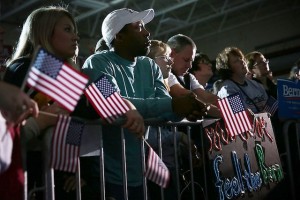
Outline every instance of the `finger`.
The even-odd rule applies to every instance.
[[[192,114],[194,116],[197,118],[200,118],[205,115],[206,109],[202,109],[201,111],[193,111]]]
[[[130,129],[134,124],[136,122],[131,118],[127,118],[126,122],[124,123],[122,127]]]
[[[145,131],[145,126],[142,124],[137,131],[138,137],[140,138],[144,135]]]
[[[133,125],[133,126],[128,129],[130,131],[134,133],[140,138],[143,136],[145,129],[144,125],[143,123],[139,123],[139,124],[137,122],[135,123],[139,125]]]
[[[195,99],[197,96],[195,93],[191,92],[190,92],[188,96],[193,99]]]
[[[187,116],[187,119],[190,121],[194,121],[192,122],[197,121],[197,118],[193,115],[191,114]]]
[[[29,107],[31,111],[32,116],[37,117],[39,112],[38,104],[33,100],[31,100],[28,106],[29,106]]]
[[[32,110],[28,109],[30,110],[27,110],[20,115],[18,119],[17,118],[15,122],[16,124],[23,123],[23,121],[25,121],[28,117],[32,115]]]
[[[210,105],[206,105],[206,109],[208,112],[211,108],[211,105],[209,104]]]
[[[127,128],[134,130],[137,130],[139,126],[139,123],[135,121]]]
[[[27,109],[27,106],[23,104],[22,105],[18,104],[15,108],[15,109],[11,111],[7,111],[6,114],[8,122],[9,121],[11,121],[15,123],[19,123],[24,117],[24,113]]]
[[[143,126],[141,123],[135,122],[132,127],[132,132],[137,133],[138,133],[142,132]]]

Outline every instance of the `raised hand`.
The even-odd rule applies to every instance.
[[[37,105],[35,101],[34,101],[27,95],[17,87],[13,85],[4,82],[0,82],[0,109],[3,116],[6,120],[8,125],[10,126],[21,123],[27,118],[31,116],[37,117],[39,110]]]

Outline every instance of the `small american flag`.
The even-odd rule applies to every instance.
[[[81,138],[83,131],[84,127],[84,123],[80,121],[64,115],[59,115],[57,124],[54,130],[52,137],[52,147],[51,162],[51,166],[55,169],[63,171],[72,172],[76,172],[78,164],[78,159],[80,150]]]
[[[92,83],[86,88],[84,92],[90,102],[101,117],[106,120],[110,123],[112,123],[116,118],[121,116],[129,110],[129,108],[125,103],[119,94],[113,87],[113,86],[109,81],[105,75],[102,75],[99,79]]]
[[[248,131],[252,128],[252,124],[251,124],[244,107],[243,103],[239,94],[238,93],[229,96],[225,98],[221,99],[218,100],[218,105],[220,109],[227,128],[232,137],[233,136],[234,136],[244,132]]]
[[[272,117],[277,110],[278,108],[278,102],[274,97],[270,96],[269,97],[264,108],[264,111],[270,113],[271,115]]]
[[[28,74],[27,84],[32,87],[48,96],[60,104],[72,113],[88,81],[87,76],[79,72],[72,67],[64,63],[60,60],[56,58],[45,50],[40,48],[31,64],[32,66]]]
[[[149,148],[149,152],[147,165],[147,169],[145,173],[145,176],[150,180],[162,187],[165,188],[166,188],[169,182],[170,177],[170,173],[168,169],[161,159],[154,151],[150,146]]]

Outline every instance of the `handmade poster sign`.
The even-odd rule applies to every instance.
[[[277,184],[284,178],[280,160],[271,123],[267,113],[262,114],[256,114],[253,123],[253,127],[251,131],[239,135],[233,136],[227,133],[222,120],[219,120],[209,125],[204,127],[204,136],[207,156],[209,161],[208,168],[208,183],[210,183],[208,193],[209,199],[217,199],[221,200],[232,199],[266,199],[276,187]]]

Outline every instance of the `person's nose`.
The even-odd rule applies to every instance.
[[[145,28],[143,30],[143,34],[147,37],[151,36],[150,35],[150,32]]]
[[[170,59],[168,59],[168,65],[170,65],[171,66],[174,62]]]

